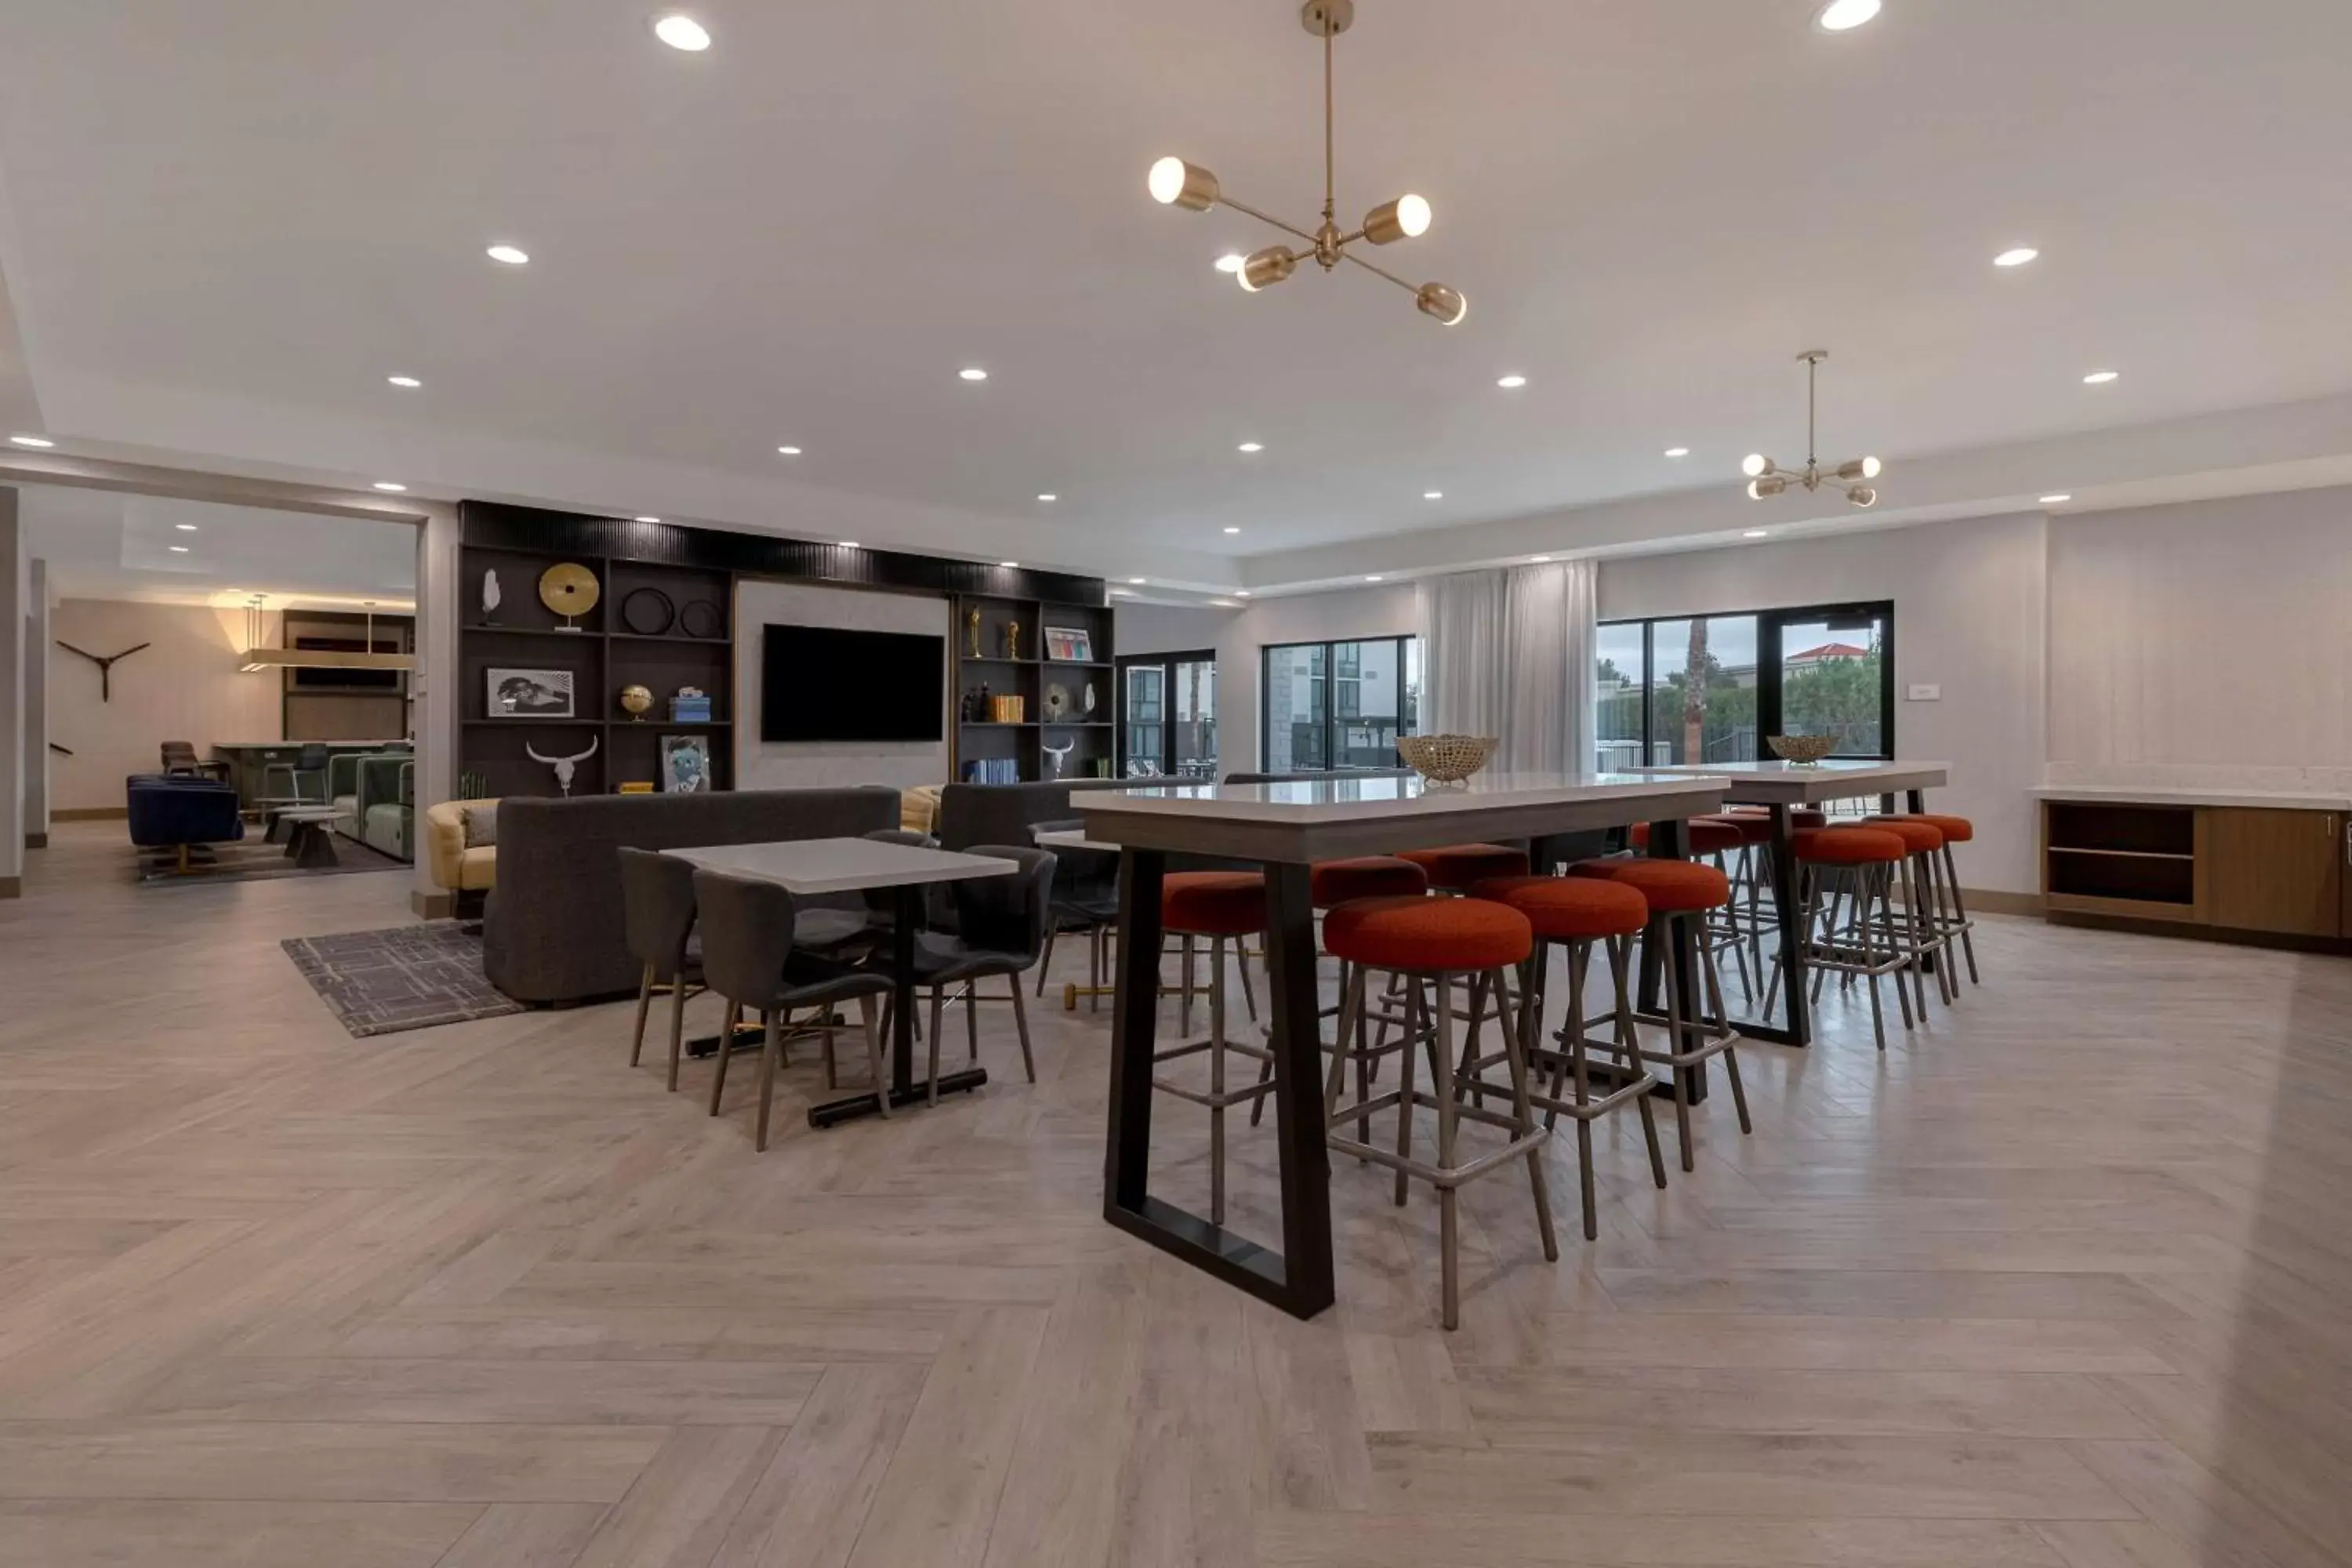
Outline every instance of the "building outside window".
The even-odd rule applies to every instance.
[[[1265,773],[1391,769],[1399,765],[1394,747],[1398,735],[1417,732],[1421,678],[1418,640],[1408,636],[1348,641],[1271,646],[1264,650],[1261,764]]]
[[[1769,758],[1769,736],[1829,734],[1837,738],[1836,757],[1885,758],[1893,756],[1893,605],[1877,603],[1739,614],[1605,623],[1599,629],[1596,668],[1597,765],[1601,768],[1717,763]]]

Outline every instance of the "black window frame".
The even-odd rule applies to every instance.
[[[1119,655],[1114,658],[1114,776],[1122,779],[1129,776],[1128,674],[1131,668],[1157,668],[1162,670],[1162,689],[1160,756],[1171,763],[1177,752],[1177,706],[1172,698],[1177,666],[1205,662],[1212,669],[1212,699],[1214,702],[1213,682],[1217,661],[1216,649],[1204,649]],[[1223,729],[1220,720],[1217,739],[1222,754]],[[1222,773],[1224,760],[1219,755],[1216,770]]]
[[[1399,687],[1398,734],[1417,733],[1420,718],[1417,698],[1412,713],[1405,712],[1405,673],[1412,662],[1408,647],[1419,644],[1416,633],[1398,633],[1260,645],[1258,767],[1270,767],[1272,713],[1264,695],[1269,688],[1271,663],[1276,655],[1303,648],[1319,648],[1322,652],[1322,765],[1314,769],[1296,769],[1287,771],[1377,772],[1403,765],[1393,752],[1387,764],[1339,767],[1332,760],[1339,754],[1339,735],[1344,724],[1361,721],[1361,715],[1342,716],[1338,712],[1339,647],[1390,642],[1394,644]]]
[[[1757,731],[1760,752],[1762,737],[1781,733],[1784,668],[1783,636],[1787,626],[1824,619],[1877,617],[1885,627],[1880,672],[1881,749],[1870,757],[1845,752],[1832,752],[1833,758],[1891,762],[1896,755],[1895,603],[1892,599],[1747,610],[1710,611],[1601,621],[1603,627],[1641,626],[1644,688],[1653,690],[1657,665],[1654,629],[1661,624],[1752,617],[1757,625]],[[1641,753],[1645,763],[1654,755],[1655,703],[1645,696],[1642,705]]]

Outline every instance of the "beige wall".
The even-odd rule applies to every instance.
[[[1895,749],[1904,758],[1950,763],[1951,785],[1932,796],[1929,806],[1969,816],[1979,832],[1962,873],[1969,886],[2023,892],[2038,889],[2038,829],[2030,790],[2042,783],[2045,693],[2044,652],[2048,522],[2038,513],[1841,537],[1602,563],[1598,591],[1602,620],[1738,611],[1880,599],[1894,601],[1896,686]],[[1940,686],[1937,701],[1906,700],[1913,684]]]
[[[99,668],[80,656],[53,647],[49,667],[50,738],[75,754],[52,758],[51,797],[53,811],[122,807],[126,774],[157,770],[162,741],[188,740],[202,757],[215,742],[274,742],[281,739],[282,675],[241,673],[236,656],[244,649],[244,611],[105,600],[65,599],[52,612],[51,638],[103,656],[145,642],[153,645],[113,666],[111,700],[101,703]],[[268,616],[264,643],[277,641],[277,616]]]

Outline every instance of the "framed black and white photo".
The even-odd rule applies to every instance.
[[[1044,628],[1047,659],[1056,662],[1091,662],[1091,634],[1087,629],[1047,626]]]
[[[670,794],[708,793],[714,789],[708,737],[700,734],[669,733],[659,737],[659,782],[661,792]]]
[[[492,667],[487,670],[486,712],[491,717],[541,718],[554,720],[574,719],[574,672],[558,668],[504,668]]]

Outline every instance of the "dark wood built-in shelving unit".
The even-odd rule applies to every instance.
[[[1104,596],[1089,602],[986,594],[957,595],[953,607],[954,678],[950,696],[955,714],[954,776],[962,780],[969,762],[1010,758],[1017,763],[1023,783],[1048,778],[1046,747],[1070,745],[1062,777],[1107,776],[1116,762],[1111,732],[1115,700],[1114,614]],[[1019,723],[964,718],[966,701],[984,686],[990,697],[1020,696],[1026,705]],[[1094,657],[1085,661],[1047,659],[1044,632],[1049,626],[1087,632]],[[1067,702],[1059,720],[1047,716],[1046,698],[1058,686]],[[969,615],[980,612],[980,655],[972,655]],[[1008,629],[1018,623],[1020,657],[1006,654]],[[1085,705],[1085,690],[1091,682],[1097,700],[1089,716]]]

